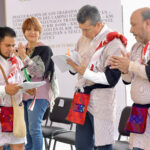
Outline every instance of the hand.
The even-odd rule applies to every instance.
[[[36,88],[31,89],[25,91],[32,96],[36,94]]]
[[[75,63],[70,59],[65,60],[67,61],[67,65],[68,64],[77,72],[82,75],[83,75],[86,69],[85,61],[83,59],[81,65],[80,66]]]
[[[19,87],[18,84],[9,84],[5,86],[5,90],[6,94],[11,95],[11,96],[16,94],[19,90],[20,89],[22,89],[22,87]]]
[[[17,51],[18,50],[18,52],[17,52],[19,57],[23,60],[24,60],[27,55],[26,56],[26,51],[24,45],[20,42],[19,42]]]
[[[112,56],[109,60],[109,64],[112,66],[109,68],[114,69],[118,69],[123,73],[128,73],[128,70],[130,62],[129,57],[129,53],[126,54],[122,51],[121,50],[122,57],[120,56]]]
[[[19,57],[18,50],[19,49],[15,48],[14,49],[13,53],[17,56]]]

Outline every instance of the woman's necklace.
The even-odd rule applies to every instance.
[[[34,48],[29,48],[31,49],[27,48],[27,54],[30,58],[31,57],[34,51]]]

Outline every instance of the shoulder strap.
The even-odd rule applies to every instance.
[[[0,64],[0,68],[4,77],[6,84],[8,84],[8,81],[6,75],[2,66]]]
[[[79,89],[75,92],[82,92],[80,93],[90,94],[90,93],[93,89],[104,88],[111,88],[115,87],[111,85],[106,85],[97,83],[90,86],[87,86],[83,87],[84,91],[83,93],[81,90],[82,89]]]
[[[0,63],[0,68],[4,77],[5,81],[7,85],[9,84],[5,73],[3,68]],[[13,96],[10,96],[12,104],[13,104],[13,101],[15,101]]]

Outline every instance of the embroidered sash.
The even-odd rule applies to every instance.
[[[17,78],[21,77],[20,76],[20,74],[18,73],[20,70],[18,60],[17,60],[15,55],[14,54],[11,58],[10,57],[8,61],[11,61],[12,66],[10,72],[8,76],[8,82],[11,83],[15,83]]]
[[[127,40],[123,35],[118,33],[119,32],[111,32],[106,35],[106,40],[100,42],[100,43],[96,49],[94,55],[92,57],[88,66],[88,69],[89,67],[92,72],[94,68],[98,63],[98,59],[99,59],[102,52],[107,44],[116,38],[120,39],[124,46],[126,47],[127,45]]]
[[[144,54],[141,54],[141,64],[147,64],[148,60],[149,62],[150,56],[150,42],[148,42],[145,46],[142,52]]]

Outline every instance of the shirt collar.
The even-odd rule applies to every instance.
[[[106,24],[105,23],[102,29],[91,42],[91,45],[101,37],[101,36],[108,28]]]

